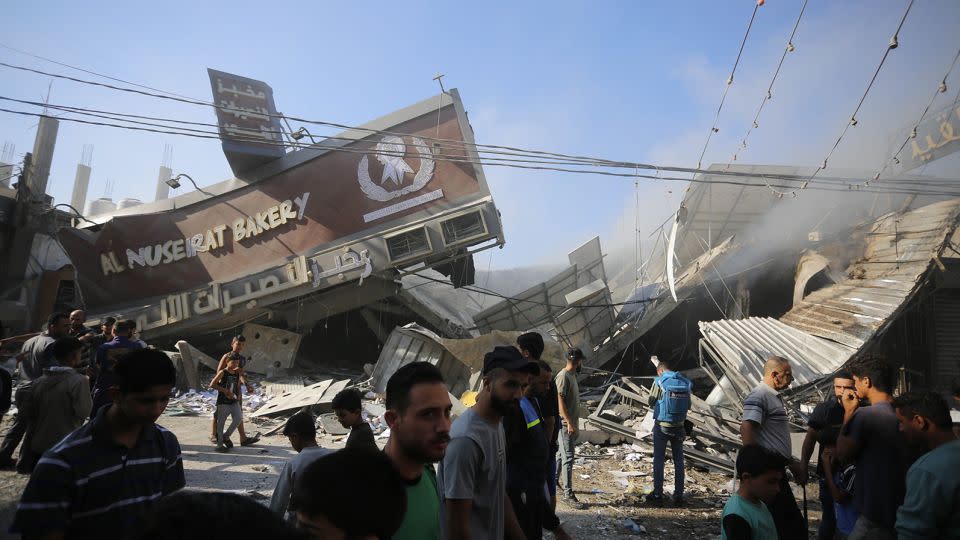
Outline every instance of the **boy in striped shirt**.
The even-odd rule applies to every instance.
[[[167,405],[177,375],[171,360],[162,352],[150,349],[139,349],[119,358],[114,368],[115,386],[110,388],[112,403],[103,407],[90,422],[70,434],[41,457],[21,498],[10,533],[22,534],[24,539],[127,538],[135,535],[142,526],[145,514],[160,497],[184,487],[185,481],[179,444],[175,435],[155,423]]]

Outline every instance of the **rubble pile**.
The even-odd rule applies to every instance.
[[[712,406],[693,395],[688,418],[688,437],[684,444],[685,456],[697,467],[723,473],[733,473],[737,451],[740,447],[738,413],[732,409],[719,406]],[[609,386],[598,406],[586,421],[607,433],[620,435],[632,442],[633,446],[648,454],[652,452],[652,432],[653,426],[652,409],[648,404],[649,391],[625,376],[619,385]]]

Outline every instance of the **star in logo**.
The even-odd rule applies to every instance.
[[[400,186],[403,182],[405,173],[414,173],[413,169],[403,160],[402,155],[406,150],[406,146],[402,138],[395,136],[387,136],[376,147],[377,154],[376,159],[384,166],[381,182],[381,186],[388,181],[393,181],[396,186]]]

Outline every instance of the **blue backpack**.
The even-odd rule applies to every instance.
[[[672,424],[681,424],[685,419],[691,404],[691,398],[692,382],[677,372],[671,372],[664,375],[657,384],[661,386],[662,392],[657,405],[657,412],[655,420]]]

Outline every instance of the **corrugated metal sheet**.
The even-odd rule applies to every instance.
[[[868,227],[866,252],[847,269],[847,279],[811,293],[780,319],[752,318],[700,323],[701,333],[726,376],[709,400],[714,403],[722,401],[723,390],[734,389],[740,396],[761,381],[763,360],[773,353],[790,359],[796,382],[800,385],[812,382],[838,369],[885,328],[912,297],[931,263],[955,228],[960,207],[960,198],[929,205],[904,214],[889,214]]]
[[[457,359],[439,342],[440,337],[414,325],[397,328],[391,333],[383,347],[377,363],[372,374],[375,392],[384,393],[388,380],[399,368],[412,362],[423,361],[436,365],[443,375],[451,392],[458,396],[469,386],[470,371],[468,367]]]
[[[772,318],[753,317],[739,320],[723,320],[699,323],[700,329],[730,385],[741,397],[762,381],[764,361],[772,354],[790,359],[795,382],[799,385],[811,383],[836,370],[855,352],[855,348],[812,336]],[[718,403],[723,391],[718,388],[707,402]]]
[[[939,252],[955,225],[960,199],[932,204],[904,214],[890,214],[875,222],[867,232],[867,246],[863,258],[856,261],[847,269],[848,279],[812,293],[781,318],[782,322],[813,335],[832,340],[858,349],[876,334],[885,324],[906,302],[915,290],[920,279],[925,273],[933,256]]]
[[[596,237],[567,255],[571,265],[552,278],[515,295],[512,299],[499,302],[474,315],[473,320],[482,335],[495,330],[511,331],[516,330],[529,330],[546,323],[553,323],[552,319],[567,308],[566,295],[597,280],[607,283],[599,237]]]

